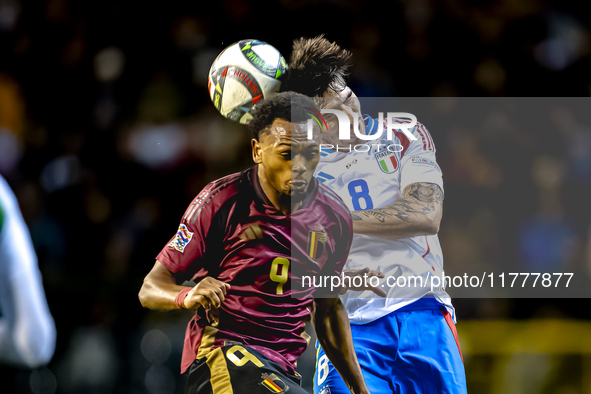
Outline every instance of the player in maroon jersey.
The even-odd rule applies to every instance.
[[[318,297],[318,289],[301,286],[301,275],[340,275],[352,240],[352,223],[348,209],[334,193],[317,182],[313,175],[319,160],[319,128],[314,125],[314,139],[308,140],[307,122],[314,106],[312,99],[290,92],[276,96],[260,105],[250,126],[253,131],[252,150],[255,167],[210,183],[192,202],[182,219],[177,233],[158,255],[155,265],[144,281],[139,296],[143,307],[159,310],[190,309],[197,311],[187,328],[183,353],[182,372],[189,371],[189,393],[261,393],[290,391],[295,394],[306,392],[298,385],[301,379],[295,370],[295,362],[307,346],[305,322],[310,319],[310,310],[315,307],[315,324],[317,335],[325,351],[354,393],[368,393],[352,345],[348,317],[338,297]],[[195,287],[184,287],[177,284],[190,279],[197,283]]]

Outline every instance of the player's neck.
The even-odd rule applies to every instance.
[[[277,202],[272,201],[274,206],[281,212],[286,215],[290,215],[292,213],[296,211],[302,206],[303,202],[301,200],[294,203],[294,199],[292,197],[282,194],[277,196]]]
[[[272,191],[268,194],[264,187],[262,187],[265,194],[274,207],[285,215],[289,215],[298,209],[302,206],[302,201],[292,202],[293,199],[289,196],[282,194],[277,194]]]
[[[289,198],[291,207],[291,212],[295,212],[296,211],[303,205],[303,201],[301,200],[296,202],[295,203],[293,198]]]
[[[269,183],[261,167],[259,165],[258,172],[258,180],[261,188],[263,192],[267,198],[276,209],[281,212],[285,215],[289,215],[298,209],[302,206],[302,201],[293,202],[291,197],[275,190]]]

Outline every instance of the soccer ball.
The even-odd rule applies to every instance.
[[[216,108],[223,116],[247,125],[252,119],[252,115],[258,101],[280,90],[281,78],[287,70],[287,63],[279,51],[269,44],[258,40],[249,39],[240,41],[229,46],[220,53],[211,66],[208,79],[208,88],[210,97]]]

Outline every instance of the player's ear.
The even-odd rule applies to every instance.
[[[261,144],[257,139],[253,138],[251,141],[252,150],[253,160],[256,164],[258,164],[262,163],[262,149]]]

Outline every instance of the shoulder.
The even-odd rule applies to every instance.
[[[425,151],[430,151],[435,152],[435,146],[431,135],[425,126],[425,125],[419,122],[414,122],[409,119],[394,117],[389,120],[394,126],[392,138],[396,143],[396,138],[403,147],[402,153],[405,153],[409,147],[416,149],[421,149]],[[390,140],[388,132],[387,134],[388,123],[384,120],[383,131],[380,139],[383,143]],[[378,119],[373,119],[373,129],[377,128],[379,123]],[[372,134],[375,134],[375,130]]]
[[[393,118],[393,124],[400,124],[399,128],[395,130],[396,135],[400,140],[405,149],[410,146],[414,148],[422,148],[423,151],[435,151],[435,146],[431,136],[424,124],[418,122],[411,128],[409,127],[405,128],[404,125],[410,125],[411,122],[405,119]]]
[[[346,205],[338,195],[332,190],[328,187],[319,182],[318,186],[318,190],[317,201],[325,206],[332,211],[346,220],[349,221],[351,220],[351,215],[349,210]]]
[[[194,223],[196,219],[204,209],[212,213],[216,213],[222,206],[231,201],[235,201],[240,191],[248,180],[246,179],[248,175],[248,170],[243,172],[232,174],[211,182],[193,199],[183,218],[186,222]]]

